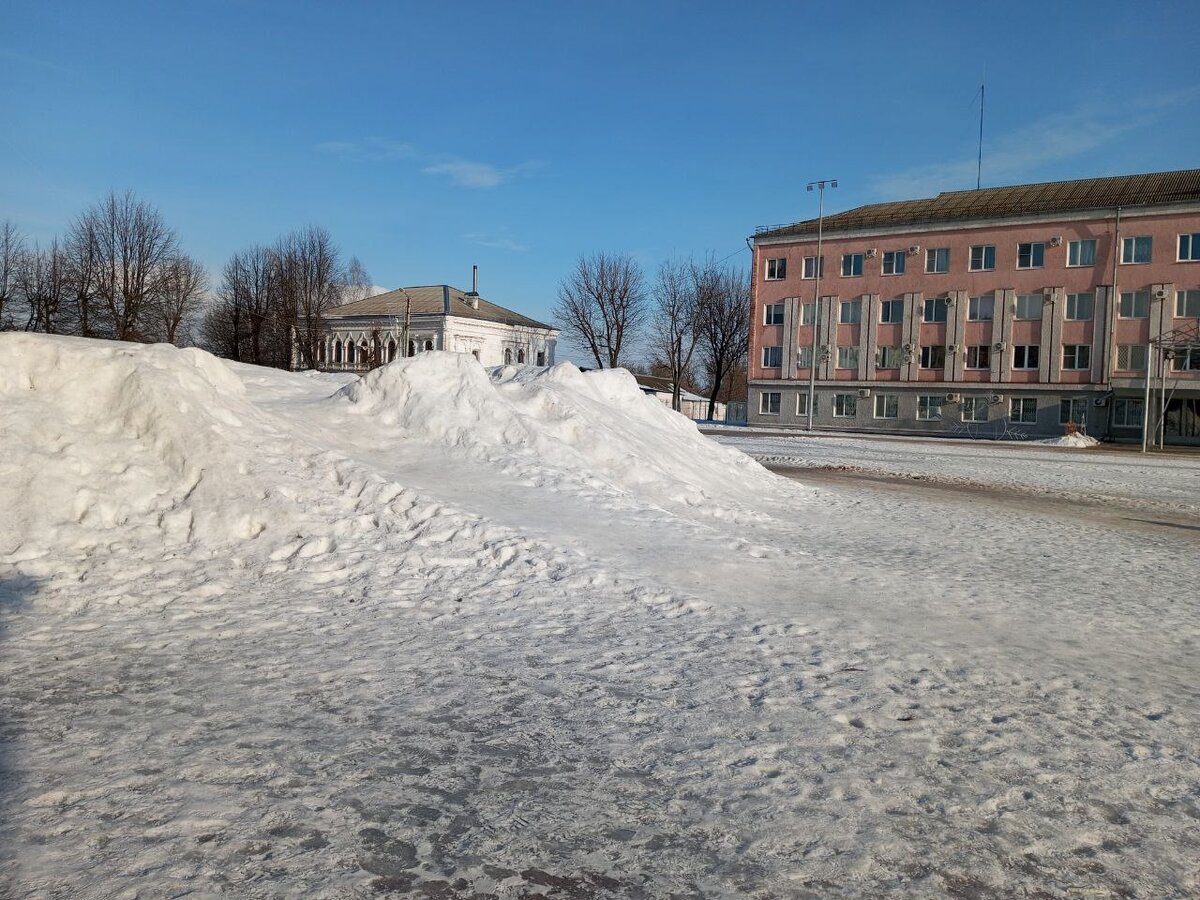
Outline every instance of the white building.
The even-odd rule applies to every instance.
[[[324,314],[326,334],[318,350],[319,369],[334,371],[362,371],[391,361],[401,355],[411,356],[428,349],[472,354],[485,366],[506,364],[548,366],[554,364],[558,330],[489,301],[472,292],[465,292],[447,284],[401,288],[334,308]]]

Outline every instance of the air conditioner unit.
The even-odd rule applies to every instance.
[[[1006,348],[1006,342],[1002,341],[998,341],[993,345],[993,349],[998,352],[1003,352]]]
[[[871,390],[868,388],[863,388],[858,390],[858,397],[865,399],[871,397]]]
[[[870,248],[865,251],[866,258],[871,259],[875,258],[877,254],[877,248]]]
[[[1169,292],[1165,289],[1158,289],[1154,291],[1154,299],[1158,301],[1166,301],[1169,297]]]
[[[918,245],[911,245],[908,249],[908,255],[915,255],[919,253],[922,248]]]
[[[1109,399],[1107,395],[1101,395],[1103,396],[1098,396],[1093,399],[1093,405],[1097,407],[1104,407],[1108,405],[1108,401]]]
[[[956,393],[947,393],[945,396],[945,402],[950,403],[956,403],[960,401],[960,394]]]
[[[1061,246],[1063,242],[1063,238],[1060,236],[1054,236],[1050,238],[1050,245],[1053,247],[1057,247]]]
[[[992,394],[989,398],[989,403],[992,405],[996,405],[1001,403],[1003,398],[1000,394]]]

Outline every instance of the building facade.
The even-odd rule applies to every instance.
[[[821,261],[817,260],[818,220],[758,230],[754,235],[748,424],[804,427],[816,328],[815,426],[832,429],[1004,438],[1054,437],[1074,428],[1099,438],[1141,440],[1147,370],[1155,388],[1151,409],[1158,413],[1162,377],[1166,442],[1200,443],[1200,170],[944,193],[930,199],[870,205],[823,217]]]
[[[491,302],[472,292],[464,292],[447,284],[402,288],[337,307],[324,314],[325,332],[316,354],[322,371],[363,371],[421,351],[442,350],[472,354],[484,365],[554,365],[558,330]]]

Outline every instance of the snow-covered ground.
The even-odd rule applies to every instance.
[[[490,380],[458,356],[427,354],[357,381],[228,365],[194,351],[3,335],[0,352],[0,893],[16,897],[355,896],[391,892],[430,897],[1183,896],[1200,892],[1199,624],[1195,461],[1047,448],[879,448],[869,440],[829,439],[762,454],[823,467],[874,462],[874,471],[1007,485],[1082,504],[1079,517],[980,502],[970,493],[923,498],[860,485],[830,486],[778,477],[706,437],[615,373],[498,371]],[[1082,500],[1100,491],[1149,521],[1149,503],[1174,515],[1151,531],[1089,516]]]

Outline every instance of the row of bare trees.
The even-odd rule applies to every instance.
[[[639,348],[648,352],[652,369],[668,377],[673,389],[673,408],[680,410],[684,386],[704,382],[709,399],[707,416],[712,419],[716,404],[734,374],[744,367],[748,345],[749,313],[749,283],[746,274],[710,260],[704,262],[669,260],[661,264],[651,285],[637,262],[628,255],[600,253],[579,258],[574,269],[561,284],[554,313],[565,339],[594,360],[599,368],[625,365]]]
[[[13,222],[0,222],[0,331],[12,329],[136,341],[178,341],[199,312],[208,283],[202,265],[182,252],[177,236],[155,209],[128,192],[110,194],[74,219],[64,237],[55,237],[46,245],[28,243]]]

